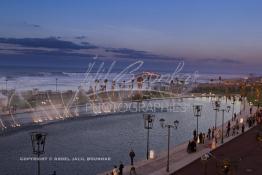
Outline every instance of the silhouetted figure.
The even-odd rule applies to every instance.
[[[234,125],[233,127],[232,136],[236,135],[235,134],[236,127]]]
[[[236,123],[236,131],[238,135],[239,132],[239,120],[237,118]]]
[[[242,133],[244,133],[245,127],[244,123],[242,126]]]
[[[135,156],[135,152],[131,149],[129,153],[129,156],[131,160],[131,165],[133,165],[134,158]]]
[[[235,112],[234,115],[234,121],[235,121],[237,116]]]
[[[230,128],[231,126],[231,124],[229,120],[228,123],[227,127]]]
[[[190,139],[187,147],[187,152],[190,153],[191,149],[190,151],[191,142]]]
[[[230,121],[228,121],[227,129],[226,136],[229,137],[230,133],[231,125]]]
[[[203,136],[202,131],[199,135],[199,141],[201,145],[203,142]]]
[[[214,135],[215,129],[213,126],[212,131],[212,139],[214,139]]]
[[[130,171],[129,175],[137,175],[136,172],[135,167],[131,167],[130,170]]]
[[[210,141],[211,137],[211,129],[209,127],[208,132],[208,138]]]
[[[195,129],[193,132],[193,138],[196,142],[197,140],[197,133]]]
[[[196,142],[193,140],[191,143],[191,148],[192,152],[196,152]]]
[[[187,149],[188,154],[189,153],[196,152],[196,143],[193,139],[192,143],[189,139],[189,141]]]
[[[123,172],[124,166],[122,162],[120,162],[119,169],[119,175],[123,175]]]

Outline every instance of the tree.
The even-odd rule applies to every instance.
[[[105,86],[104,90],[106,91],[107,83],[108,83],[108,79],[105,79],[104,82]]]

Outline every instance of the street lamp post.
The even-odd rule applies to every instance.
[[[217,117],[221,102],[218,100],[212,102],[213,108],[214,111],[215,109],[215,129],[217,129]]]
[[[233,95],[232,108],[232,122],[234,119],[234,110],[235,102],[236,100],[234,96]]]
[[[149,158],[149,133],[150,129],[154,128],[153,127],[153,124],[155,116],[151,114],[143,114],[144,122],[144,128],[147,129],[147,161]]]
[[[5,84],[6,88],[5,86],[7,92],[7,87],[8,79],[5,80]]]
[[[243,99],[244,103],[244,112],[246,108],[246,97],[244,95]]]
[[[173,124],[165,124],[165,119],[162,118],[158,121],[160,121],[160,124],[162,128],[168,128],[168,148],[167,161],[167,165],[166,172],[169,172],[169,160],[170,144],[170,128],[178,129],[177,128],[179,124],[179,121],[177,120],[175,120]]]
[[[45,145],[45,141],[46,139],[47,133],[41,132],[31,132],[30,134],[31,138],[33,153],[34,155],[35,153],[38,157],[38,175],[40,175],[40,162],[39,158],[41,154],[44,154]]]
[[[79,116],[79,111],[78,107],[79,101],[79,97],[77,95],[75,98],[75,115],[78,116]]]
[[[228,106],[225,108],[219,110],[222,111],[222,130],[221,143],[222,145],[224,142],[224,114],[225,112],[229,112],[230,110],[230,106]]]
[[[198,118],[201,117],[202,105],[193,105],[193,111],[194,115],[197,119],[197,129],[196,134],[197,132],[197,138],[198,136]]]
[[[58,78],[56,78],[56,93],[58,89],[58,87],[57,82],[58,84]]]

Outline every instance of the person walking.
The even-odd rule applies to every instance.
[[[187,148],[187,152],[190,153],[191,153],[191,141],[189,140]]]
[[[208,138],[210,141],[211,137],[211,129],[209,127],[208,132]]]
[[[231,124],[229,120],[228,123],[227,127],[230,128],[231,128]]]
[[[131,149],[129,153],[129,156],[131,160],[131,164],[133,167],[134,158],[135,156],[135,152]]]
[[[132,167],[131,166],[129,175],[137,175],[135,168],[136,167]]]
[[[199,137],[199,143],[202,144],[203,142],[203,136],[201,131],[198,137]]]
[[[232,131],[233,129],[232,134],[233,137],[235,134],[236,127],[234,125]]]
[[[234,115],[234,121],[235,121],[237,116],[235,112]]]
[[[195,129],[193,132],[193,138],[196,142],[197,140],[197,133]]]
[[[229,137],[230,133],[230,128],[227,128],[226,135],[226,137]]]
[[[239,131],[239,120],[237,118],[236,123],[236,132],[238,135]]]
[[[119,175],[123,175],[123,172],[124,166],[122,162],[120,162],[119,169]]]
[[[245,127],[244,122],[242,125],[242,133],[244,133]]]
[[[214,131],[215,133],[215,128],[213,126],[212,131],[212,139],[214,139],[214,134],[215,136]]]
[[[226,136],[229,137],[230,133],[231,125],[230,121],[228,121],[227,129]]]

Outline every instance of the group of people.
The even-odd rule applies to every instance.
[[[209,140],[216,138],[215,136],[215,132],[216,130],[214,126],[213,128],[209,128],[207,134],[208,141]]]
[[[240,133],[240,132],[244,134],[246,125],[250,128],[250,127],[254,126],[256,122],[258,123],[262,122],[262,110],[257,110],[257,111],[253,116],[252,113],[252,106],[250,109],[250,114],[251,116],[247,118],[246,123],[243,121],[240,122],[235,112],[233,118],[232,122],[235,121],[235,124],[232,126],[231,122],[229,120],[226,127],[226,137],[229,137],[230,135],[231,129],[232,131],[232,136],[233,136]],[[203,144],[205,143],[206,136],[205,133],[201,133],[197,135],[197,133],[195,129],[193,132],[193,140],[188,142],[187,152],[191,153],[196,151],[196,143]],[[207,138],[208,140],[215,139],[216,144],[217,142],[218,137],[221,135],[221,130],[214,127],[213,128],[209,128],[207,134]]]
[[[232,136],[233,136],[240,133],[239,129],[240,130],[241,127],[241,133],[244,133],[245,129],[245,123],[243,122],[244,123],[240,123],[238,119],[236,119],[236,123],[235,124],[232,128]],[[228,132],[227,136],[230,136],[230,129],[231,128],[227,127],[227,134]]]
[[[130,173],[128,174],[132,175],[136,175],[135,167],[134,166],[133,167],[134,163],[135,152],[131,149],[129,153],[130,161],[131,164]],[[123,175],[123,172],[124,166],[122,162],[121,161],[118,168],[115,164],[113,169],[110,174],[111,175]],[[107,175],[109,175],[108,173]]]
[[[189,141],[187,148],[187,152],[189,153],[196,152],[196,141],[192,140],[193,141]]]
[[[199,133],[197,137],[197,133],[195,129],[193,132],[193,141],[198,142],[201,144],[204,144],[206,136],[205,133],[200,132],[200,135]],[[199,142],[198,140],[199,138]]]
[[[256,121],[256,117],[254,116],[252,116],[247,119],[247,123],[249,128],[255,125]]]
[[[123,172],[124,166],[122,162],[121,161],[118,168],[116,165],[115,165],[111,173],[111,175],[123,175]]]
[[[201,133],[197,135],[197,131],[195,129],[193,132],[193,138],[192,142],[190,139],[187,147],[187,152],[189,153],[196,152],[196,143],[203,144],[205,143],[205,137],[206,139],[205,133],[202,133],[201,131]]]
[[[257,111],[254,116],[254,119],[252,119],[256,121],[254,122],[261,123],[262,123],[262,110],[257,110]]]
[[[249,128],[254,126],[257,123],[261,123],[262,121],[262,110],[258,108],[256,112],[253,115],[253,109],[254,108],[250,107],[250,117],[247,118],[246,123],[244,122],[240,123],[238,118],[237,120],[236,118],[236,114],[234,114],[234,118],[235,124],[232,128],[232,133],[233,137],[234,135],[239,133],[240,127],[241,129],[241,133],[244,133],[245,131],[245,127],[248,126]],[[229,120],[227,127],[227,132],[226,136],[229,136],[230,134],[231,127],[230,127],[231,125]]]

